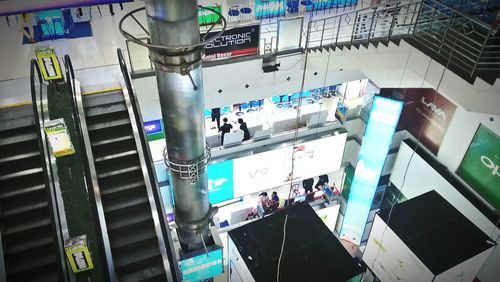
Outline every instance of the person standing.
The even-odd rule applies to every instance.
[[[320,175],[318,181],[314,187],[319,190],[323,189],[323,187],[326,183],[327,186],[329,181],[328,175],[324,174],[325,175]]]
[[[218,131],[219,129],[220,131],[220,108],[212,108],[211,110],[211,114],[212,122],[216,121]]]
[[[243,120],[244,119],[240,118],[239,117],[238,122],[240,125],[240,130],[242,130],[244,134],[242,141],[245,141],[250,139],[250,134],[247,125]]]
[[[219,128],[219,132],[221,132],[221,145],[224,145],[224,136],[225,134],[230,132],[233,127],[232,125],[228,123],[228,119],[226,118],[223,119],[224,124]]]
[[[18,16],[18,27],[21,33],[28,39],[29,43],[34,43],[36,42],[34,38],[34,31],[32,21],[31,14],[27,13],[24,13]],[[29,29],[26,32],[25,26]]]
[[[308,178],[303,180],[302,185],[304,189],[306,194],[307,194],[306,199],[307,200],[311,200],[314,198],[312,193],[313,189],[314,179],[312,178]]]

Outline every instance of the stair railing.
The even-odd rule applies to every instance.
[[[308,49],[319,50],[365,45],[378,42],[386,43],[391,40],[405,38],[415,41],[437,55],[443,58],[451,57],[451,63],[450,67],[471,79],[480,71],[500,71],[500,36],[490,25],[463,13],[439,1],[431,0],[411,0],[407,1],[389,2],[370,7],[345,12],[326,18],[311,21],[308,29],[309,39],[307,43]]]

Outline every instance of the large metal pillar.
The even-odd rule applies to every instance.
[[[146,0],[146,11],[151,41],[152,45],[171,47],[159,49],[150,48],[150,57],[155,66],[163,120],[165,125],[165,135],[167,146],[168,162],[171,176],[170,183],[173,190],[175,206],[175,220],[178,226],[179,239],[185,251],[200,249],[210,240],[209,221],[211,210],[208,200],[205,137],[203,82],[201,64],[201,58],[202,54],[199,47],[190,47],[200,43],[200,35],[197,14],[197,0]]]

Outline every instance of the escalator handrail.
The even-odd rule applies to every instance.
[[[140,109],[136,94],[132,85],[130,76],[121,50],[119,47],[117,50],[118,59],[120,67],[127,90],[128,95],[130,100],[134,115],[141,145],[150,181],[155,204],[160,217],[160,226],[164,237],[163,239],[169,260],[169,269],[165,269],[168,273],[169,278],[175,281],[179,280],[180,275],[177,268],[174,264],[174,258],[175,258],[172,239],[171,240],[170,230],[167,224],[166,214],[162,202],[162,198],[159,192],[159,188],[156,175],[156,171],[154,165],[144,129],[143,120],[140,113]]]
[[[52,229],[57,238],[54,243],[58,254],[56,258],[61,271],[60,275],[64,282],[69,280],[66,262],[63,251],[62,233],[59,213],[60,213],[58,206],[53,202],[55,201],[53,179],[52,172],[50,168],[50,163],[49,156],[50,152],[44,131],[44,122],[46,118],[43,109],[42,100],[43,102],[43,91],[40,91],[40,98],[37,97],[36,84],[35,79],[39,82],[40,86],[43,87],[43,82],[40,69],[36,59],[32,59],[30,63],[30,88],[35,124],[35,128],[39,149],[40,158],[42,162],[42,168],[45,186],[47,189],[47,198],[50,206],[49,213],[53,220]],[[40,106],[39,108],[38,102],[40,102]]]
[[[80,116],[78,113],[77,99],[76,94],[76,79],[73,66],[69,55],[64,55],[64,63],[69,93],[71,97],[71,105],[72,115],[74,120],[76,133],[80,146],[85,181],[91,204],[93,216],[95,220],[95,228],[97,232],[97,237],[100,253],[100,257],[107,259],[101,260],[103,269],[107,269],[109,274],[107,279],[111,280],[114,275],[114,269],[110,268],[108,255],[111,253],[106,252],[103,233],[100,224],[100,219],[97,211],[95,194],[89,191],[95,191],[91,188],[94,186],[92,175],[89,163],[90,163],[87,152],[87,149],[84,142],[83,133]]]

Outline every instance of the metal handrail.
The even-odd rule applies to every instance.
[[[432,46],[431,51],[442,57],[445,53],[452,54],[453,67],[460,68],[473,78],[477,71],[489,69],[498,64],[484,61],[497,54],[495,49],[487,44],[492,44],[492,26],[436,0],[410,0],[403,2],[387,2],[373,6],[355,10],[348,11],[329,17],[311,21],[311,28],[307,30],[310,35],[307,43],[310,49],[332,48],[360,44],[367,44],[373,39],[383,42],[387,42],[394,38],[407,38],[420,43],[424,46]],[[450,42],[455,42],[453,52],[449,52]],[[464,64],[460,65],[455,62]]]
[[[101,261],[103,265],[103,269],[107,269],[109,276],[107,279],[111,280],[114,275],[114,270],[108,262],[113,259],[106,257],[112,253],[106,251],[106,244],[104,243],[105,237],[101,229],[101,223],[98,214],[98,209],[96,206],[96,199],[95,194],[91,192],[94,185],[92,179],[92,175],[90,167],[90,163],[87,152],[88,148],[85,146],[85,142],[83,136],[83,129],[80,117],[78,113],[77,98],[77,89],[79,92],[79,84],[76,79],[72,63],[69,55],[64,55],[64,64],[68,89],[71,96],[71,107],[73,119],[74,119],[76,135],[80,145],[81,154],[83,167],[83,171],[85,176],[85,181],[89,196],[91,201],[93,216],[95,219],[97,236],[101,258],[107,258]]]
[[[99,243],[101,244],[100,249],[103,253],[102,258],[105,258],[106,262],[103,262],[108,275],[106,278],[110,281],[116,281],[116,274],[114,268],[114,264],[108,235],[106,222],[103,209],[100,188],[97,179],[97,175],[95,165],[92,160],[94,159],[90,144],[90,138],[87,129],[86,121],[84,117],[84,112],[79,83],[75,78],[73,69],[70,58],[66,54],[65,59],[65,64],[69,74],[72,78],[67,81],[71,81],[72,109],[81,146],[84,169],[87,187],[89,191],[89,196],[91,197],[94,210],[94,216],[97,220],[98,227],[100,238]]]
[[[53,178],[49,157],[50,151],[44,131],[44,122],[50,118],[45,115],[43,107],[43,100],[47,98],[43,98],[43,82],[40,69],[38,63],[35,59],[32,59],[30,65],[30,84],[32,104],[35,122],[35,129],[40,150],[40,157],[42,161],[42,167],[45,187],[47,188],[47,197],[49,204],[52,208],[49,208],[49,213],[53,220],[53,231],[57,238],[54,242],[55,247],[58,252],[57,260],[60,268],[63,281],[69,281],[70,279],[68,275],[67,267],[62,246],[63,246],[63,239],[62,241],[63,231],[61,228],[60,215],[61,212],[57,203]],[[37,92],[37,80],[40,85],[40,93]],[[36,97],[39,93],[40,97]]]
[[[163,261],[168,281],[175,281],[180,280],[180,274],[174,261],[175,255],[175,251],[173,247],[173,242],[168,224],[165,210],[162,204],[162,200],[152,157],[143,124],[143,120],[140,111],[138,100],[135,93],[124,57],[120,47],[117,51],[118,60],[122,74],[125,86],[124,92],[125,100],[129,100],[133,113],[133,117],[130,118],[134,120],[140,142],[140,149],[144,158],[145,165],[147,169],[145,173],[150,183],[151,192],[155,203],[151,206],[153,215],[156,211],[159,221],[154,223],[159,225],[158,236],[162,236],[159,241],[159,245],[162,252]]]

